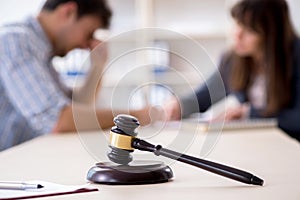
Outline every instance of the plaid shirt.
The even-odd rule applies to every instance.
[[[30,17],[22,23],[11,24],[5,26],[0,29],[0,151],[38,136],[50,133],[56,122],[63,107],[70,103],[70,98],[67,97],[64,86],[60,83],[57,73],[52,65],[52,47],[42,28],[36,18]]]

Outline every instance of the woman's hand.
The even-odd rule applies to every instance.
[[[247,118],[247,117],[249,114],[249,105],[247,104],[241,104],[241,105],[227,109],[226,111],[215,118],[211,121],[222,121],[220,120],[229,121],[239,119]]]

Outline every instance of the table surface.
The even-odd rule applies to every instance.
[[[157,131],[149,127],[140,131],[147,133],[142,136],[156,145],[158,140],[165,147],[183,150],[187,154],[196,156],[235,167],[252,173],[264,179],[265,183],[263,187],[248,185],[216,175],[198,168],[181,163],[168,160],[164,160],[172,169],[174,173],[174,179],[166,183],[148,185],[128,186],[116,186],[93,184],[100,191],[94,192],[43,198],[44,199],[107,199],[111,200],[128,199],[141,199],[145,200],[154,198],[167,199],[249,199],[277,199],[300,200],[300,146],[298,142],[275,128],[267,129],[257,129],[226,131],[216,137],[211,133],[198,132],[194,134],[187,131],[183,134],[178,132],[175,128],[167,128],[154,135],[148,134]],[[0,153],[0,173],[1,181],[40,180],[69,185],[76,185],[85,184],[88,170],[97,162],[105,158],[104,146],[106,146],[106,134],[98,132],[84,132],[86,133],[51,134],[34,139]],[[134,156],[157,159],[158,157],[146,152],[136,152]],[[174,143],[178,138],[183,141],[186,147]],[[189,138],[187,142],[181,138]],[[95,151],[99,145],[99,152]]]

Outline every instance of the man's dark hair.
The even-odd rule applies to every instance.
[[[43,4],[42,10],[52,11],[56,9],[59,5],[69,2],[75,2],[78,6],[77,17],[79,18],[85,15],[94,15],[99,17],[102,22],[103,26],[103,28],[108,28],[110,24],[110,20],[112,13],[110,9],[105,0],[47,0],[44,5]]]

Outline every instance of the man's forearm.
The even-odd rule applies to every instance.
[[[138,118],[143,126],[150,123],[149,108],[147,107],[143,109],[139,110],[126,111],[124,110],[113,111],[109,109],[95,109],[91,106],[87,106],[82,104],[74,103],[72,105],[66,106],[62,111],[55,127],[53,131],[56,132],[68,132],[83,131],[105,129],[111,128],[114,125],[113,120],[114,116],[121,114],[130,114]]]

